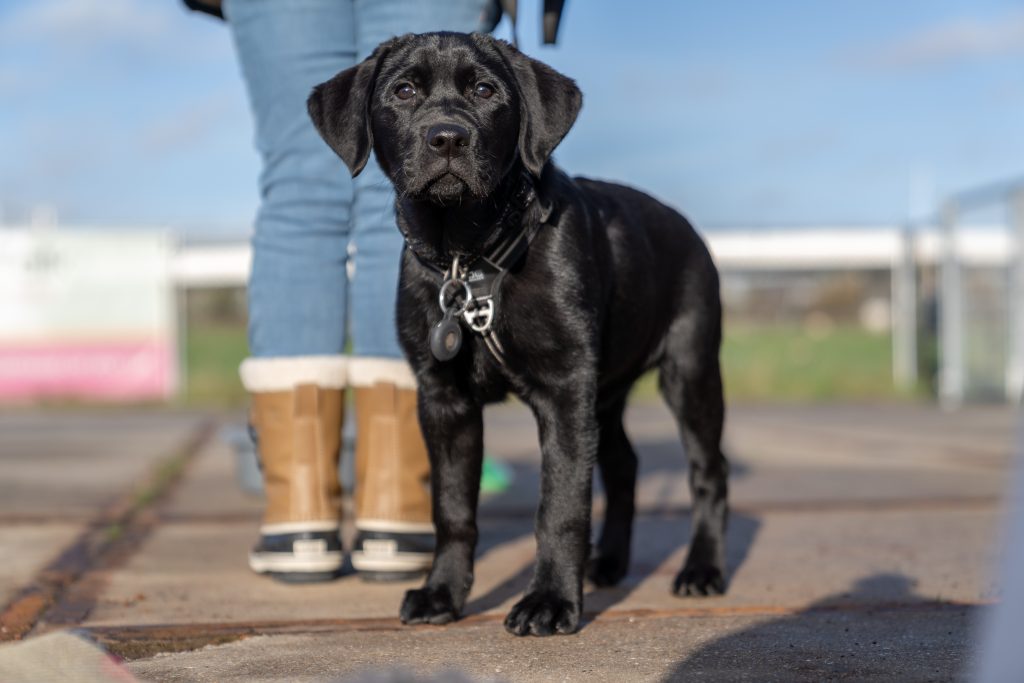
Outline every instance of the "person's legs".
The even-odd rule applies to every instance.
[[[384,578],[404,571],[428,568],[432,555],[432,528],[428,487],[429,464],[416,417],[414,380],[400,350],[394,318],[402,238],[395,221],[393,187],[373,159],[355,181],[354,221],[349,250],[351,260],[350,315],[353,352],[349,367],[349,384],[356,388],[356,409],[358,413],[356,519],[358,534],[351,558],[365,578]],[[355,0],[356,47],[360,59],[367,57],[378,44],[395,35],[445,30],[469,32],[489,28],[494,0]]]
[[[256,144],[263,162],[260,184],[261,202],[253,240],[252,272],[249,287],[249,340],[251,357],[242,364],[241,379],[252,395],[252,416],[264,475],[267,503],[260,543],[250,555],[251,568],[289,580],[325,579],[341,568],[342,556],[338,533],[338,453],[346,370],[343,354],[346,330],[346,265],[353,185],[341,161],[322,141],[308,118],[305,102],[312,87],[355,63],[356,51],[352,0],[224,0],[224,12],[232,32],[256,123]]]
[[[253,241],[253,266],[249,289],[249,342],[253,357],[336,355],[344,351],[346,315],[346,256],[354,186],[343,164],[318,135],[307,115],[306,100],[313,87],[354,64],[356,58],[351,0],[226,0],[224,5],[247,86],[256,126],[256,144],[263,162],[260,184],[261,201]]]

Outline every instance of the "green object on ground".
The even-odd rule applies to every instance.
[[[486,454],[483,461],[481,480],[481,493],[486,494],[496,494],[504,492],[510,486],[513,476],[511,470],[508,466]]]

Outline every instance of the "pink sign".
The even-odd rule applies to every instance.
[[[160,341],[144,341],[132,342],[118,341],[68,344],[55,343],[18,346],[0,345],[0,400],[35,397],[61,397],[118,400],[147,398],[162,399],[174,393],[173,380],[177,362],[172,347]]]
[[[174,242],[164,232],[140,230],[108,231],[81,229],[28,229],[0,229],[0,401],[28,401],[39,398],[65,398],[113,401],[168,399],[176,393],[178,375],[175,295],[170,270]]]

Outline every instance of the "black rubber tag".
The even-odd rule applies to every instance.
[[[458,322],[454,320],[453,309],[449,309],[441,320],[432,327],[429,337],[430,350],[436,359],[443,362],[451,360],[458,354],[462,344],[462,330]]]

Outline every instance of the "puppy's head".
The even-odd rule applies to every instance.
[[[315,88],[308,101],[309,113],[319,133],[346,164],[354,176],[363,169],[373,148],[381,165],[400,195],[444,205],[488,197],[518,158],[537,177],[553,151],[571,127],[581,106],[581,93],[572,80],[526,56],[507,43],[479,34],[438,33],[397,37],[379,46],[369,58]]]

